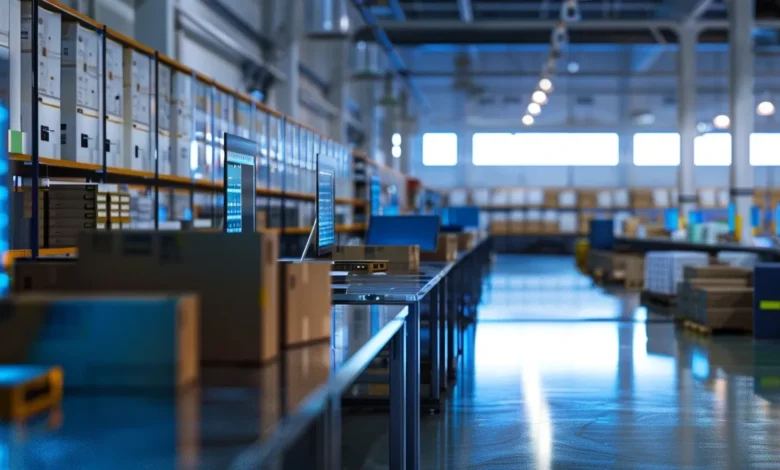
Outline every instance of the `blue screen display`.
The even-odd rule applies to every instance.
[[[443,209],[442,218],[442,224],[450,226],[460,226],[466,228],[478,228],[480,224],[479,208],[476,206],[460,206],[456,207],[451,207]]]
[[[320,169],[317,175],[317,246],[319,255],[330,253],[335,242],[335,236],[334,181],[334,175],[333,171]]]
[[[380,215],[381,209],[381,185],[380,178],[376,176],[372,176],[370,184],[370,200],[371,216],[375,216]]]
[[[380,216],[371,218],[366,238],[366,245],[403,246],[419,245],[421,251],[434,251],[437,247],[439,231],[439,217],[434,215],[415,215],[413,216]]]
[[[677,208],[671,208],[666,210],[665,215],[665,226],[666,230],[671,231],[676,231],[679,227],[679,212]]]
[[[256,178],[255,174],[256,162],[257,144],[253,141],[226,133],[224,137],[226,156],[224,179],[225,203],[225,212],[224,230],[229,233],[254,232],[256,228]]]

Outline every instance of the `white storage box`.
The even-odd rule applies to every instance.
[[[575,190],[562,190],[558,196],[558,203],[560,207],[576,207],[577,201],[577,194]]]
[[[758,255],[755,253],[732,251],[723,251],[718,253],[717,258],[719,262],[728,264],[734,267],[753,269],[758,261]]]
[[[645,264],[645,289],[649,292],[666,295],[675,295],[678,283],[682,282],[684,266],[705,266],[709,264],[709,254],[701,252],[669,251],[654,251],[646,253]]]

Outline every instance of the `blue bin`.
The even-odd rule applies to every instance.
[[[754,299],[753,322],[754,338],[759,339],[780,339],[780,263],[761,263],[755,266],[754,275]]]
[[[594,219],[590,221],[589,234],[589,243],[591,249],[612,251],[614,242],[614,223],[613,219]]]

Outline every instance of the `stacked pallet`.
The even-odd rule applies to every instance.
[[[640,254],[614,252],[602,250],[591,250],[588,255],[587,270],[589,275],[598,282],[615,284],[616,283],[622,284],[628,289],[632,289],[641,288],[644,282],[644,256]]]
[[[685,268],[690,266],[697,267],[709,265],[709,257],[707,253],[698,252],[668,251],[655,251],[646,253],[644,277],[644,291],[648,299],[668,304],[672,304],[677,293],[677,286],[683,279],[683,273]]]
[[[685,267],[683,280],[678,287],[678,316],[690,327],[701,330],[714,331],[752,331],[752,314],[753,292],[752,282],[753,274],[752,270],[724,265],[709,265],[711,266]]]

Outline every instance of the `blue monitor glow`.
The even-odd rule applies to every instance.
[[[475,206],[458,206],[454,207],[444,208],[442,216],[442,225],[457,225],[466,228],[479,228],[480,224],[480,218],[479,207]]]
[[[404,246],[419,245],[421,251],[436,251],[440,226],[438,215],[412,215],[410,216],[380,216],[371,218],[366,237],[366,245]]]
[[[256,142],[232,134],[224,133],[224,141],[226,157],[224,176],[224,230],[228,233],[256,232],[256,179],[255,175],[257,146]]]
[[[751,209],[751,225],[754,229],[761,226],[761,208],[758,206],[752,206]]]
[[[333,170],[318,168],[317,175],[316,211],[317,235],[317,255],[320,256],[330,254],[335,244],[335,203],[334,199],[335,181],[335,176]]]
[[[370,216],[376,216],[380,215],[381,209],[381,179],[377,176],[372,176],[370,182]]]
[[[665,213],[665,229],[671,232],[678,230],[679,226],[679,212],[677,208],[668,208]]]

